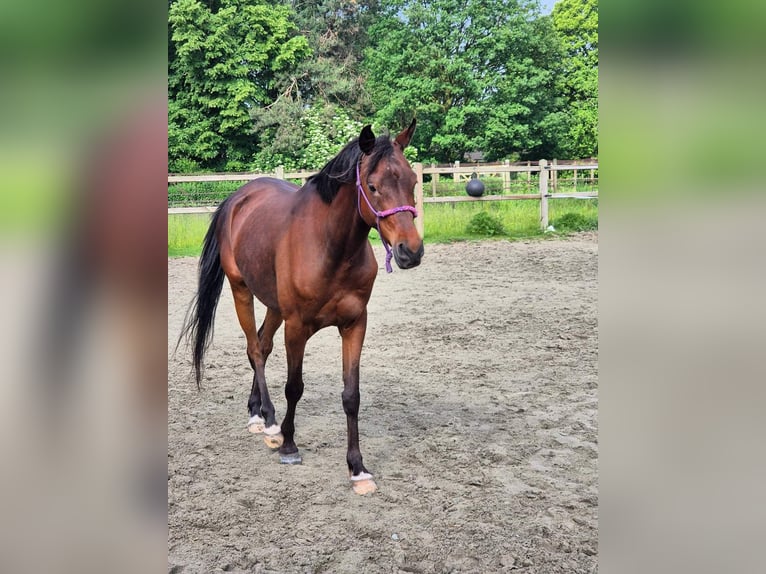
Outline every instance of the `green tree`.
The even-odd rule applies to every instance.
[[[368,74],[368,89],[377,108],[376,121],[387,126],[404,125],[415,112],[419,121],[414,144],[423,151],[422,160],[455,161],[468,151],[483,150],[488,159],[516,156],[540,157],[552,151],[558,143],[549,134],[559,131],[564,120],[561,100],[556,96],[554,80],[561,52],[549,18],[540,16],[538,2],[532,0],[394,0],[369,32],[370,44],[366,50],[364,66]]]
[[[566,98],[569,116],[568,137],[568,154],[575,157],[598,156],[598,0],[561,0],[555,5],[552,15],[554,26],[566,53],[559,88]]]
[[[313,57],[303,61],[297,66],[293,79],[303,100],[309,103],[320,101],[340,106],[355,118],[360,120],[371,111],[369,97],[365,88],[365,79],[361,70],[364,49],[368,42],[367,30],[375,21],[380,11],[380,2],[373,0],[360,1],[356,0],[289,0],[295,12],[295,21],[301,35],[306,37],[313,51]]]
[[[169,31],[171,45],[169,49],[169,161],[171,170],[186,171],[193,169],[243,169],[251,164],[255,148],[250,110],[270,104],[276,97],[275,76],[310,54],[306,38],[292,34],[296,27],[290,20],[290,7],[256,0],[221,0],[205,2],[198,0],[177,0],[171,3],[169,11]]]
[[[286,105],[283,109],[275,113],[262,115],[259,121],[260,140],[263,144],[253,160],[253,167],[259,170],[271,170],[280,165],[288,169],[319,169],[336,154],[351,139],[359,135],[363,124],[354,119],[340,107],[333,104],[319,102],[298,112],[296,107],[279,99],[273,106]],[[287,122],[284,117],[290,114],[294,114]]]
[[[559,41],[555,34],[549,17],[526,18],[521,22],[516,22],[511,30],[505,30],[503,41],[511,45],[505,67],[496,77],[490,91],[493,95],[487,102],[482,148],[489,159],[508,158],[536,159],[566,156],[562,146],[565,140],[568,121],[563,99],[556,90],[556,79],[560,74],[561,59],[562,55]]]
[[[290,0],[289,4],[293,10],[298,33],[306,38],[312,50],[312,57],[301,60],[295,66],[277,74],[276,82],[279,88],[279,96],[272,104],[262,107],[254,107],[251,111],[260,150],[255,161],[258,169],[270,169],[279,164],[292,168],[304,167],[311,168],[319,167],[331,157],[320,151],[334,149],[359,133],[360,123],[373,113],[360,66],[364,47],[367,41],[367,28],[377,12],[378,1],[358,2],[354,0],[321,0],[314,2],[303,0]],[[355,132],[347,137],[349,125],[353,125]]]

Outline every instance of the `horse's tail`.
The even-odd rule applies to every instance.
[[[179,341],[184,338],[193,345],[193,364],[197,386],[200,387],[203,371],[203,357],[213,337],[213,327],[215,314],[225,276],[220,260],[219,242],[217,237],[218,227],[226,212],[227,201],[224,201],[215,212],[204,240],[202,252],[199,262],[199,272],[197,292],[188,310],[180,336]]]

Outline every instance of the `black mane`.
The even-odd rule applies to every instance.
[[[358,138],[354,138],[332,159],[316,174],[310,177],[307,182],[313,184],[317,192],[325,203],[329,204],[336,196],[341,185],[356,182],[356,167],[362,154],[361,150],[358,144]],[[381,135],[376,138],[374,149],[370,155],[369,172],[373,171],[382,159],[390,156],[393,152],[393,145],[388,135]]]

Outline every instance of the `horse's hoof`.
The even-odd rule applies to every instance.
[[[253,415],[249,420],[247,424],[248,431],[254,434],[259,434],[264,432],[265,428],[265,422],[263,418],[258,415]]]
[[[283,435],[280,433],[276,435],[264,435],[264,442],[270,449],[274,450],[279,448],[283,443]]]
[[[267,446],[272,449],[278,449],[283,443],[284,438],[281,432],[281,428],[277,425],[273,425],[264,429],[264,441]]]
[[[280,454],[280,463],[283,464],[293,465],[297,465],[302,463],[302,458],[299,452],[288,454]]]
[[[358,495],[363,495],[372,493],[377,490],[377,486],[371,474],[363,472],[356,476],[351,476],[350,479],[353,491]]]

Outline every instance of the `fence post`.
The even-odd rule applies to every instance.
[[[458,172],[460,168],[460,161],[455,161],[454,168],[455,166],[455,171],[453,174],[453,178],[454,182],[459,182],[459,174]]]
[[[544,232],[548,226],[548,183],[549,173],[547,160],[543,159],[538,162],[540,167],[539,178],[540,206],[540,220],[541,228]]]
[[[278,179],[284,179],[284,166],[280,165],[276,167],[275,172],[275,177]]]
[[[415,206],[419,216],[415,219],[416,228],[421,238],[424,238],[424,213],[423,190],[423,164],[417,161],[414,165],[417,180],[415,188]]]
[[[503,189],[503,193],[510,193],[511,184],[510,183],[510,160],[504,160],[503,164],[502,181]]]
[[[550,181],[553,192],[556,192],[558,188],[558,172],[555,168],[557,165],[557,159],[554,158],[552,161],[553,168],[550,172]]]
[[[431,185],[432,197],[436,197],[437,188],[439,181],[439,174],[437,173],[432,173],[431,178]],[[431,168],[433,169],[437,168],[435,163],[431,163]]]

